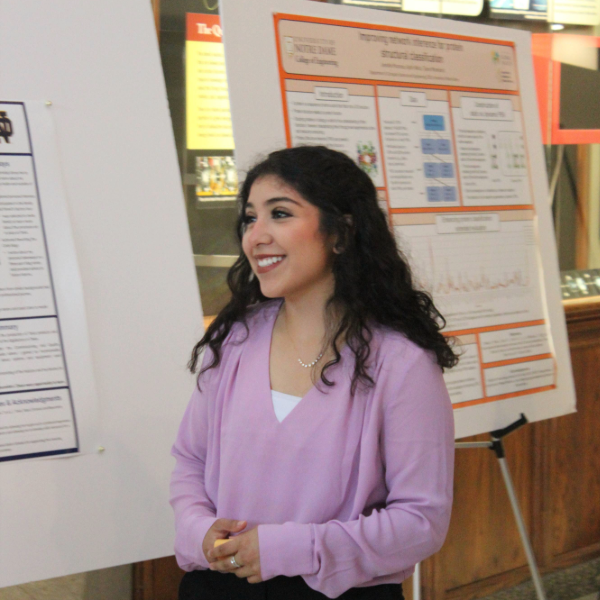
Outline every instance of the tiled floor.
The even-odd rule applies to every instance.
[[[0,600],[131,600],[132,593],[131,566],[126,566],[90,572],[0,589]]]
[[[28,584],[0,589],[0,600],[131,600],[131,566],[125,566]],[[569,569],[544,576],[544,586],[548,600],[600,600],[600,558]],[[518,586],[497,593],[480,600],[538,600],[531,582],[526,582]]]
[[[596,559],[561,571],[548,574],[543,577],[543,582],[547,600],[600,600],[600,559]],[[512,588],[495,593],[481,600],[538,600],[532,582],[528,581]]]

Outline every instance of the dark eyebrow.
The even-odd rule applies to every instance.
[[[267,205],[271,205],[280,202],[288,202],[298,205],[296,206],[301,206],[301,204],[295,200],[292,199],[287,197],[275,197],[268,200],[267,200],[265,204]],[[254,207],[251,202],[247,202],[245,208],[254,208]]]

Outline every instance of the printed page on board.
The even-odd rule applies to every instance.
[[[556,382],[556,366],[544,311],[541,276],[534,230],[534,210],[514,48],[512,43],[344,23],[307,17],[278,14],[275,23],[288,145],[322,144],[349,154],[371,177],[386,207],[400,246],[409,259],[421,286],[431,292],[447,323],[446,333],[459,339],[463,354],[459,365],[445,374],[453,404],[456,408],[554,389]]]
[[[38,178],[39,170],[46,171],[44,149],[33,147],[31,123],[39,123],[40,109],[48,111],[41,103],[29,107],[23,102],[0,102],[0,438],[0,462],[31,458],[71,455],[82,451],[77,416],[85,423],[89,415],[88,402],[93,393],[90,358],[87,352],[87,337],[72,302],[80,295],[80,282],[73,268],[73,253],[66,261],[61,258],[71,235],[64,225],[59,232],[54,226],[61,213],[56,210],[56,202],[63,199],[57,189],[46,186],[47,177]],[[77,411],[70,376],[79,381],[82,373],[88,384],[85,401],[82,397]],[[66,314],[60,314],[58,299],[67,273],[71,310]],[[50,116],[45,115],[46,121],[37,133],[47,142]],[[77,351],[77,361],[69,362],[65,342],[70,345],[70,357]],[[61,237],[61,248],[49,242],[52,235]],[[74,328],[77,332],[76,341],[70,333]]]

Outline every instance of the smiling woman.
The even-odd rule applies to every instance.
[[[349,157],[323,147],[301,147],[275,152],[249,172],[240,192],[240,212],[237,230],[242,252],[228,275],[232,297],[194,349],[189,368],[199,371],[198,385],[185,414],[173,452],[178,461],[172,479],[172,502],[176,517],[176,558],[187,573],[181,585],[180,598],[323,598],[401,598],[401,582],[412,573],[414,565],[436,551],[443,542],[449,522],[453,471],[453,417],[441,372],[458,360],[440,330],[444,322],[429,296],[414,287],[408,264],[398,252],[371,180]]]

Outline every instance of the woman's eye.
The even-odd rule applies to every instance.
[[[243,217],[243,224],[246,225],[247,225],[254,222],[256,219],[257,218],[252,215],[246,214]]]
[[[278,219],[289,217],[292,216],[287,211],[280,209],[273,209],[272,214],[273,218]]]

